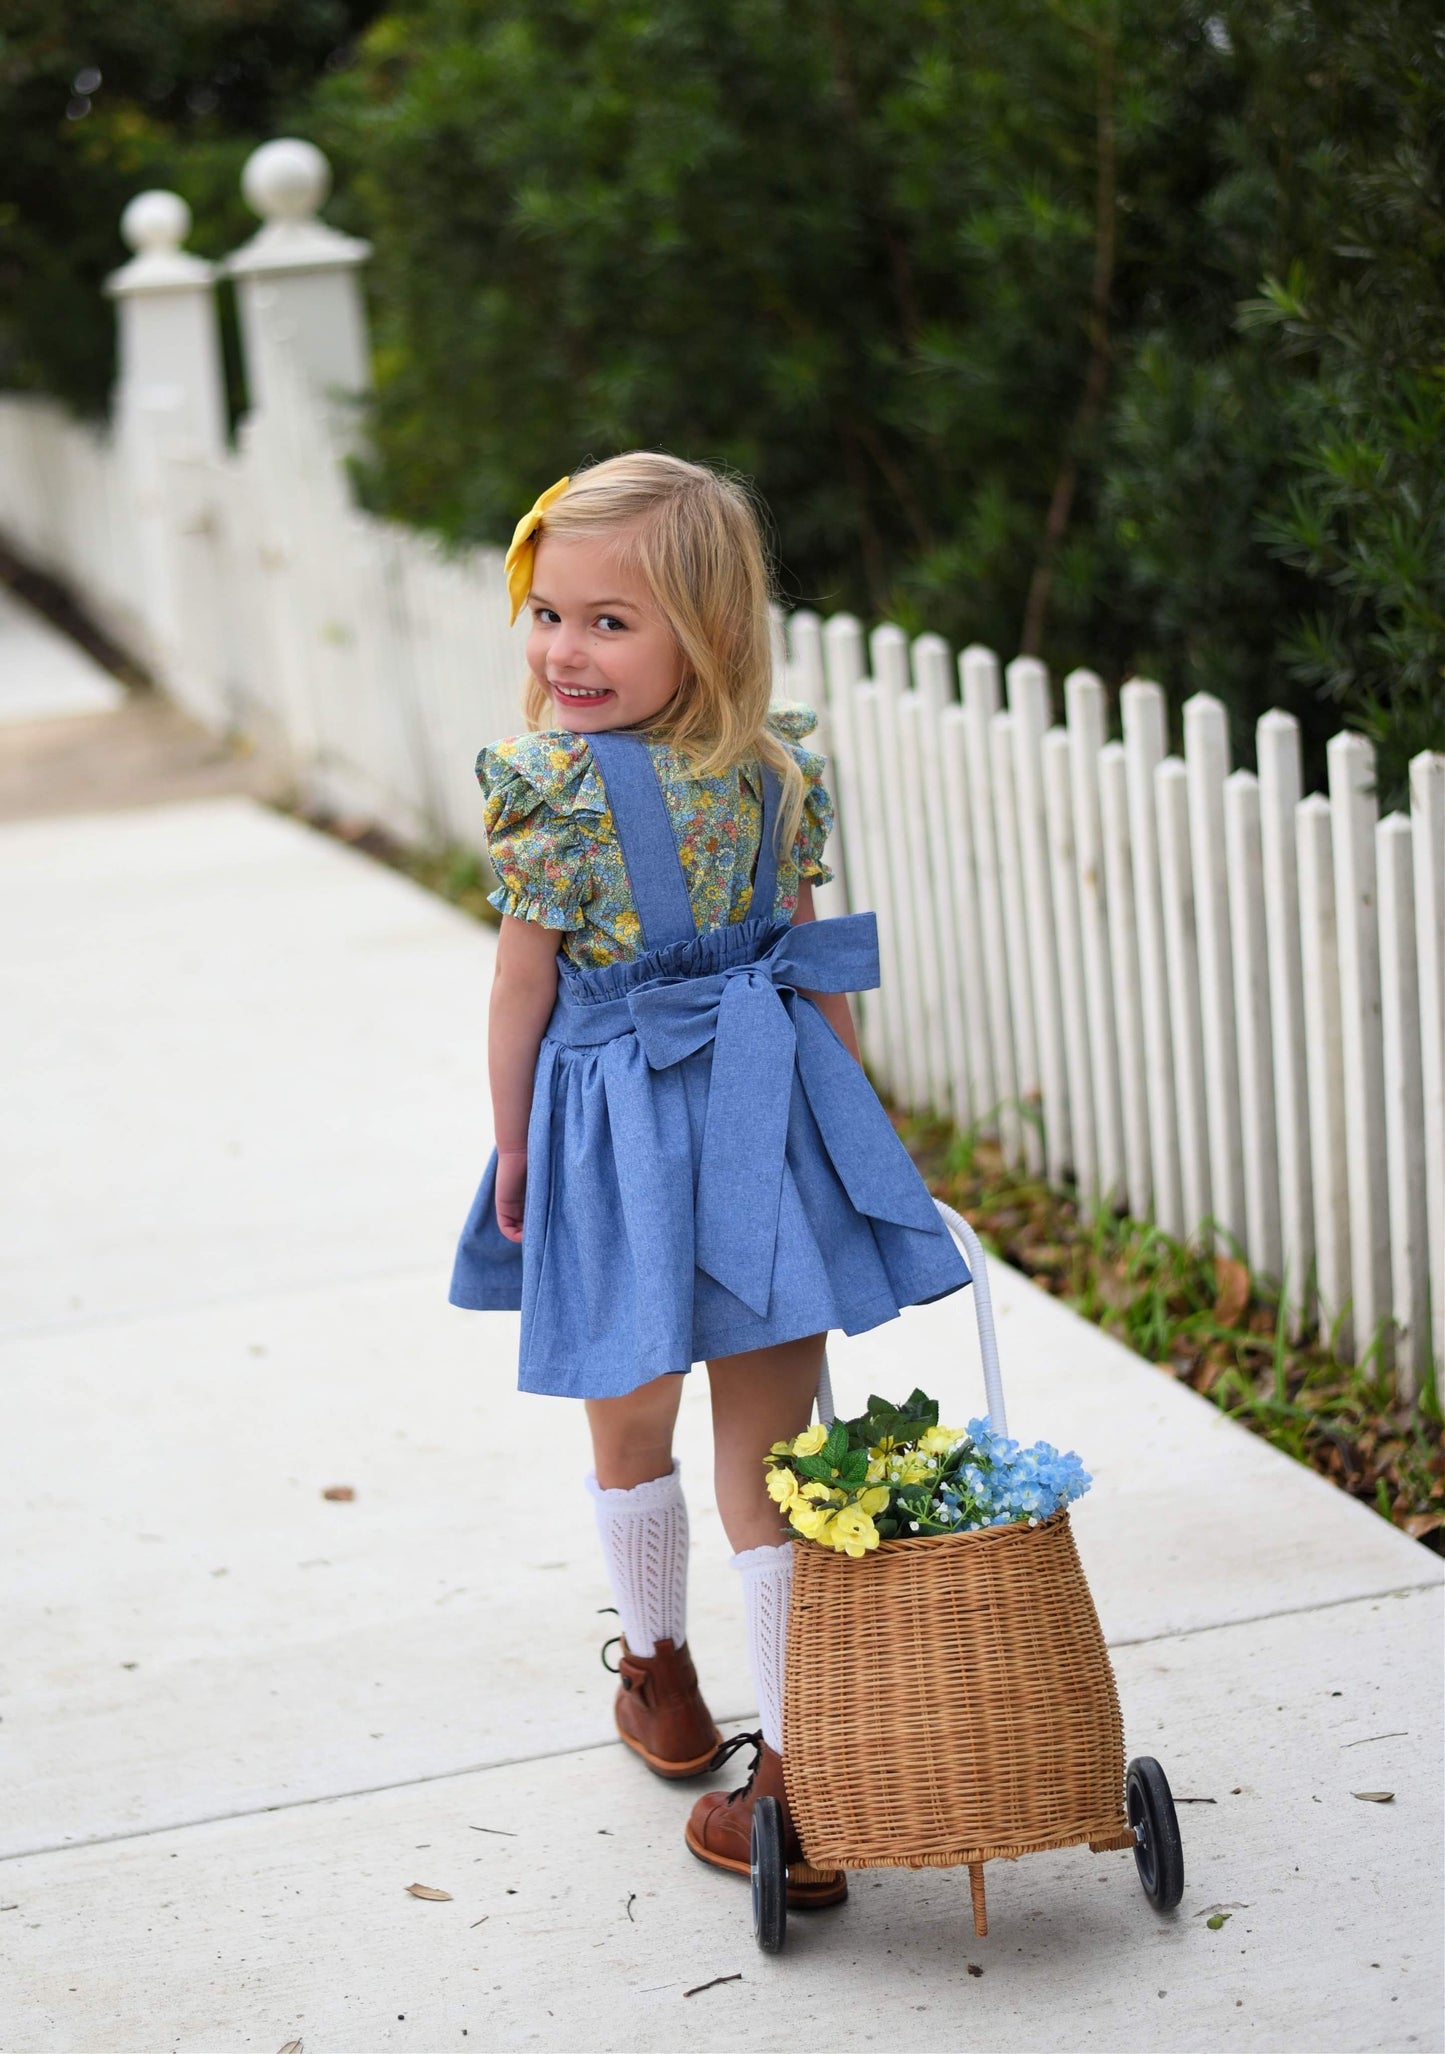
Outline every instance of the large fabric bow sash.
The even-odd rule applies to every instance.
[[[667,1069],[711,1041],[715,1043],[697,1182],[695,1263],[762,1317],[768,1313],[795,1065],[829,1156],[855,1208],[872,1217],[932,1232],[940,1231],[938,1211],[867,1078],[813,1004],[793,1005],[782,994],[798,991],[848,992],[874,988],[880,983],[876,916],[871,911],[787,927],[760,958],[708,975],[646,985],[627,995],[628,1008],[649,1067]]]

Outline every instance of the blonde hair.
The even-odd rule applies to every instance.
[[[639,574],[678,644],[684,663],[683,681],[670,703],[648,721],[646,732],[680,752],[692,777],[717,776],[752,756],[773,768],[781,780],[778,858],[792,849],[802,818],[806,789],[802,770],[776,733],[766,725],[772,690],[769,569],[760,518],[743,486],[711,468],[658,453],[637,451],[599,462],[574,474],[567,492],[546,511],[542,530],[561,539],[616,533],[619,562]],[[544,685],[529,673],[523,709],[530,731],[548,728],[553,704]]]

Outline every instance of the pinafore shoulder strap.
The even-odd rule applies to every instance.
[[[607,794],[647,952],[694,936],[698,930],[657,766],[644,738],[637,733],[604,731],[586,736]],[[764,800],[761,839],[750,916],[763,911],[775,916],[777,863],[774,847],[781,781],[771,768],[763,765]]]

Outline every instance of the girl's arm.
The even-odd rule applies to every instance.
[[[557,957],[563,931],[503,914],[489,1007],[488,1045],[489,1071],[497,1149],[496,1206],[499,1228],[509,1240],[521,1241],[526,1175],[526,1143],[537,1057],[544,1031],[555,1002],[558,979]]]
[[[842,993],[824,993],[805,991],[800,987],[801,995],[814,1002],[857,1062],[863,1065],[847,995]],[[792,922],[795,926],[817,918],[813,904],[811,879],[800,882],[798,899]]]

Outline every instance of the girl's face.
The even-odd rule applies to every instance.
[[[664,710],[681,684],[684,666],[677,643],[636,572],[624,570],[606,540],[549,536],[544,528],[537,545],[530,605],[532,624],[526,656],[533,675],[548,689],[558,727],[583,733],[645,724]]]

